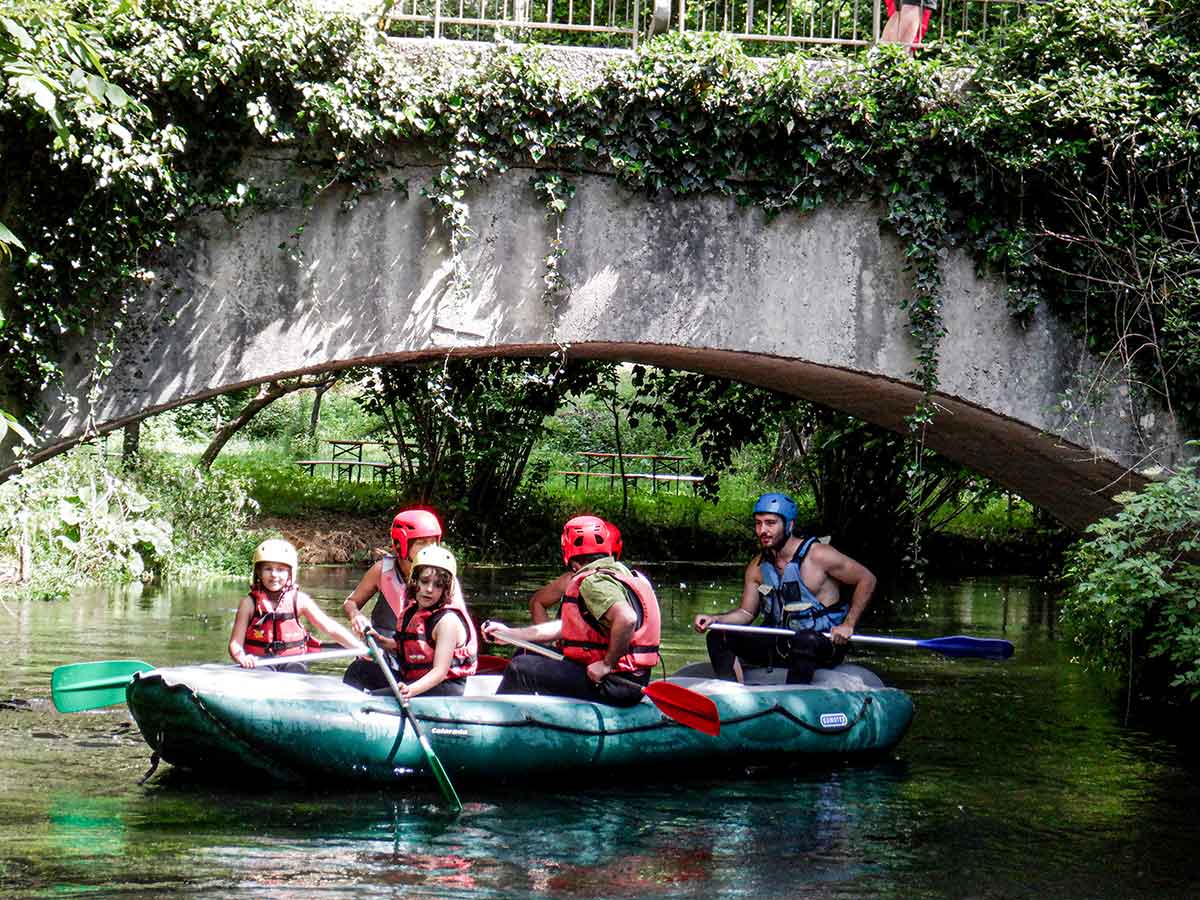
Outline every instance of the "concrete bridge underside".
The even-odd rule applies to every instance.
[[[339,191],[327,191],[309,211],[293,205],[255,214],[236,227],[217,214],[197,218],[161,265],[139,305],[126,311],[115,368],[100,379],[94,373],[95,348],[108,332],[105,323],[65,354],[66,390],[45,396],[48,412],[39,459],[67,448],[90,432],[110,430],[172,406],[266,380],[356,365],[456,355],[544,355],[565,348],[570,354],[710,372],[773,388],[899,431],[919,397],[909,378],[914,364],[907,317],[897,303],[911,288],[900,241],[879,223],[879,209],[864,203],[767,218],[724,197],[633,196],[603,174],[571,176],[578,190],[562,224],[564,297],[545,299],[543,277],[554,228],[529,183],[532,171],[512,170],[477,187],[470,197],[473,235],[458,263],[467,289],[457,289],[446,230],[421,190],[435,169],[399,163],[384,181],[408,187],[365,196],[345,212]],[[1112,494],[1141,483],[1131,469],[1176,461],[1184,443],[1167,416],[1135,400],[1137,392],[1090,357],[1065,324],[1041,313],[1025,328],[1007,315],[1002,282],[979,278],[969,258],[953,252],[943,260],[946,334],[940,369],[939,414],[927,440],[931,447],[988,475],[1075,527],[1110,511]],[[287,179],[284,163],[258,159],[247,176],[266,184]]]

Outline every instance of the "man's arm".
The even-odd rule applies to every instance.
[[[497,635],[502,643],[502,635],[507,634],[522,640],[539,643],[551,643],[560,639],[562,630],[562,622],[560,618],[543,623],[515,628],[508,627],[492,622],[485,623],[483,630],[484,637],[491,641],[497,640]]]
[[[531,597],[529,604],[531,618],[534,624],[539,624],[550,620],[549,609],[559,603],[573,575],[571,571],[566,571],[551,582],[538,589]]]
[[[618,662],[628,651],[636,626],[636,614],[628,602],[618,602],[611,606],[601,621],[609,631],[609,645],[605,658],[592,663],[586,668],[588,676],[593,682],[598,683],[615,669]]]
[[[366,629],[370,627],[370,621],[361,611],[362,607],[375,595],[379,588],[379,581],[382,570],[383,562],[379,561],[373,565],[363,576],[359,583],[343,602],[343,609],[347,616],[355,636],[361,641]]]
[[[835,644],[843,644],[849,641],[854,632],[859,619],[870,603],[877,581],[873,573],[863,565],[826,544],[814,544],[809,553],[814,562],[823,569],[826,575],[838,582],[854,587],[849,609],[844,622],[830,630],[831,638]]]
[[[739,607],[724,613],[715,615],[698,614],[694,620],[694,627],[697,632],[704,632],[713,623],[739,624],[744,625],[752,623],[758,614],[761,597],[758,590],[762,583],[759,568],[760,557],[756,556],[748,565],[745,571],[742,597]]]

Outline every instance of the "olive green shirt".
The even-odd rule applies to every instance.
[[[614,604],[621,601],[630,602],[627,590],[623,584],[607,572],[601,572],[600,569],[616,570],[626,577],[632,578],[632,573],[622,564],[609,557],[588,564],[579,569],[580,573],[595,572],[584,579],[579,586],[580,596],[589,612],[597,621],[601,621]]]

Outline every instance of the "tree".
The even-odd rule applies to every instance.
[[[9,0],[0,16],[0,76],[4,85],[0,97],[11,92],[11,101],[0,101],[0,111],[7,106],[24,111],[27,123],[53,129],[59,142],[68,141],[70,128],[63,110],[87,104],[93,111],[96,126],[118,125],[106,113],[136,106],[119,86],[109,81],[101,58],[106,48],[100,35],[93,29],[74,20],[65,4],[43,0]],[[13,311],[12,269],[13,252],[27,249],[19,238],[5,223],[12,214],[21,179],[16,167],[10,168],[0,182],[0,334]],[[10,429],[26,444],[33,439],[10,412],[0,408],[0,445]],[[0,157],[6,157],[7,143],[0,128]]]
[[[257,394],[242,408],[238,415],[220,427],[201,457],[198,466],[203,471],[207,471],[228,441],[232,438],[260,412],[280,398],[296,391],[313,388],[321,392],[328,389],[337,379],[336,377],[318,376],[311,379],[301,377],[296,379],[265,383],[259,387]]]
[[[1001,489],[984,477],[929,450],[915,448],[910,438],[813,404],[798,403],[781,420],[780,451],[776,456],[776,474],[790,481],[804,483],[812,493],[817,514],[814,530],[834,537],[840,549],[878,569],[894,568],[897,562],[920,563],[908,557],[915,528],[925,535],[938,532],[971,506],[982,504],[999,494]]]
[[[699,492],[715,502],[719,475],[730,466],[733,454],[740,448],[767,438],[777,443],[768,478],[810,492],[815,506],[815,518],[808,526],[818,534],[830,534],[841,549],[877,569],[891,569],[904,558],[915,526],[928,533],[941,529],[972,504],[983,503],[1000,490],[990,481],[925,449],[918,454],[904,436],[777,392],[707,375],[637,367],[633,376],[640,395],[630,406],[632,415],[650,415],[672,437],[682,434],[701,451],[706,470]]]
[[[684,435],[699,450],[704,464],[704,480],[697,485],[697,493],[716,502],[720,473],[729,469],[735,451],[774,435],[779,421],[797,402],[793,397],[711,375],[634,366],[632,381],[639,394],[629,406],[630,423],[635,429],[641,416],[650,416],[665,432],[670,440]]]
[[[555,358],[545,360],[447,358],[437,363],[409,364],[373,369],[361,374],[359,402],[365,411],[383,418],[394,442],[397,464],[409,500],[435,504],[453,515],[470,510],[482,533],[509,508],[524,475],[526,462],[547,416],[552,415],[568,395],[581,393],[595,387],[611,364]]]

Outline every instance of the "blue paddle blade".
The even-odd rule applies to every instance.
[[[1007,640],[988,638],[976,638],[960,635],[919,640],[916,645],[921,648],[932,650],[950,657],[967,657],[1005,660],[1011,658],[1014,652],[1014,645]]]

